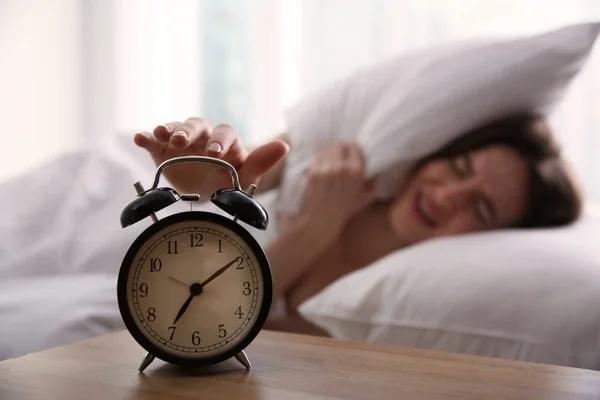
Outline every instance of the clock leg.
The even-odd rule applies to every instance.
[[[241,352],[235,355],[236,360],[238,360],[246,369],[250,369],[251,365],[250,361],[245,352],[242,350]]]
[[[155,356],[150,353],[147,353],[139,368],[139,372],[143,372],[153,361],[155,358]]]

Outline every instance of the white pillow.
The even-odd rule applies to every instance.
[[[600,212],[588,210],[579,222],[566,228],[528,231],[499,231],[436,239],[391,254],[368,267],[342,277],[302,304],[299,311],[304,318],[327,331],[336,338],[389,344],[594,369],[600,369],[600,253],[598,246],[600,235]]]
[[[600,30],[600,23],[588,23],[569,26],[546,33],[526,37],[461,41],[411,52],[361,70],[346,78],[333,83],[300,101],[288,112],[288,132],[293,147],[287,158],[279,199],[278,210],[297,213],[301,205],[306,183],[303,172],[319,147],[335,138],[358,141],[364,149],[366,156],[366,173],[369,178],[376,177],[376,193],[379,198],[387,198],[395,193],[405,174],[419,159],[431,153],[469,129],[509,113],[527,110],[547,112],[558,102],[587,59]]]

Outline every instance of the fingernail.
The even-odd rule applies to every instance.
[[[215,141],[208,146],[208,150],[216,153],[220,153],[222,149],[221,145]]]
[[[171,131],[169,127],[165,125],[159,125],[162,126],[166,131],[170,132]]]
[[[187,136],[187,134],[183,131],[178,131],[174,133],[173,136],[178,136],[186,138]]]

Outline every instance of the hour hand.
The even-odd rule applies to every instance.
[[[180,309],[173,323],[173,325],[177,323],[177,322],[183,315],[189,306],[195,296],[194,294],[190,294],[190,295],[187,299],[183,305]]]
[[[195,297],[202,293],[202,285],[198,283],[195,283],[190,286],[190,295],[180,309],[173,323],[173,325],[180,319],[188,308],[192,301],[194,297]]]

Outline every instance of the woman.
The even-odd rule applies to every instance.
[[[543,119],[532,115],[525,114],[508,117],[466,133],[417,165],[392,200],[385,202],[374,201],[370,186],[363,176],[363,160],[360,147],[352,143],[335,143],[321,150],[308,170],[308,184],[301,212],[297,215],[278,214],[278,237],[265,248],[272,267],[274,279],[274,299],[286,299],[288,315],[294,316],[300,304],[343,275],[370,264],[393,251],[431,238],[512,227],[526,228],[560,226],[576,220],[581,211],[582,199],[571,174],[561,157],[547,125]],[[134,139],[138,145],[148,150],[156,163],[181,155],[207,155],[225,159],[237,167],[243,188],[260,179],[260,191],[267,191],[278,187],[290,145],[285,135],[248,152],[231,126],[223,125],[212,128],[200,118],[192,118],[182,123],[171,123],[157,127],[153,133],[137,133]],[[201,165],[178,165],[164,171],[167,177],[178,190],[209,195],[216,189],[230,185],[230,176]],[[277,321],[272,320],[270,327],[277,328]]]

